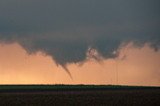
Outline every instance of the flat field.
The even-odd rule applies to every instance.
[[[51,106],[49,105],[56,106],[62,106],[66,105],[71,106],[76,106],[80,105],[85,106],[83,105],[90,106],[96,106],[102,105],[109,106],[156,106],[160,106],[160,87],[149,87],[129,86],[120,86],[102,85],[98,86],[94,85],[0,85],[0,106],[18,106],[16,105],[25,106]]]

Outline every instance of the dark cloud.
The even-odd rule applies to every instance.
[[[140,46],[147,42],[150,43],[156,48],[160,48],[160,6],[159,8],[160,3],[159,0],[95,0],[0,0],[0,42],[17,42],[23,46],[29,53],[33,53],[38,51],[42,51],[48,55],[51,55],[55,61],[65,67],[66,63],[80,62],[86,60],[86,53],[89,47],[96,49],[104,58],[111,58],[116,56],[115,52],[123,42],[128,42],[133,41],[138,46]]]

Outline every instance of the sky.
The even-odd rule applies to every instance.
[[[160,13],[159,0],[102,0],[101,1],[95,0],[44,0],[1,0],[0,3],[0,84],[116,84],[139,85],[153,85],[160,86],[160,50],[159,52],[160,44]]]

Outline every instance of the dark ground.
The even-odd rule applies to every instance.
[[[104,88],[102,89],[98,88],[76,89],[67,89],[67,91],[65,87],[65,89],[47,90],[42,89],[44,90],[39,89],[39,90],[12,90],[0,90],[0,106],[17,106],[15,105],[24,106],[48,106],[52,105],[53,106],[57,105],[58,106],[62,106],[66,105],[73,106],[82,105],[82,106],[86,105],[87,106],[91,105],[91,106],[95,105],[100,106],[98,105],[117,106],[160,106],[160,88],[133,88],[135,89],[127,88]]]

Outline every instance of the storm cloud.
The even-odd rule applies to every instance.
[[[160,45],[160,4],[159,0],[0,0],[0,42],[7,43],[17,42],[21,45],[30,53],[34,53],[38,51],[41,51],[50,56],[55,60],[57,64],[64,66],[68,63],[74,63],[84,61],[86,58],[86,53],[90,47],[91,48],[97,50],[100,55],[105,58],[113,58],[118,54],[114,52],[121,46],[122,43],[134,42],[136,46],[142,46],[146,43],[150,43],[154,48],[159,49]]]

